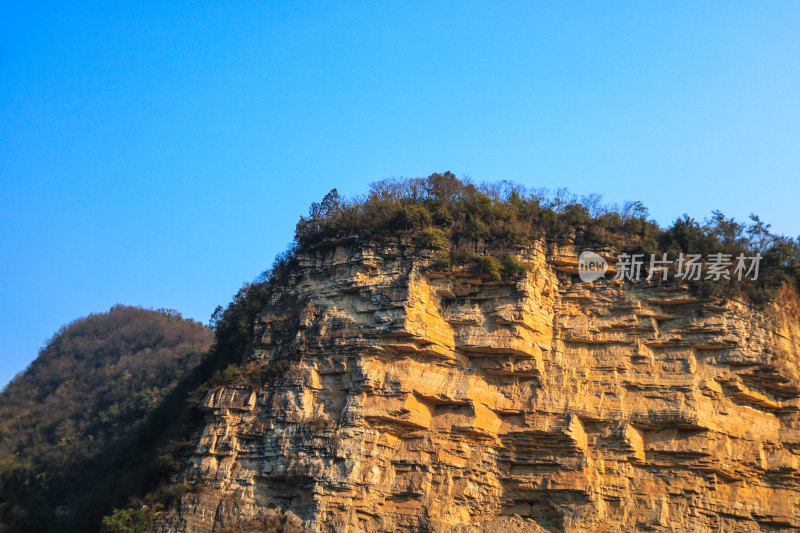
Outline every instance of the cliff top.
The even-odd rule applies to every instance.
[[[640,201],[629,202],[622,206],[602,204],[599,194],[579,198],[561,189],[552,194],[543,189],[530,189],[507,181],[477,185],[446,172],[423,178],[385,180],[373,183],[366,195],[348,199],[331,190],[321,202],[312,204],[308,216],[301,217],[296,227],[294,244],[277,264],[289,262],[296,252],[347,237],[368,240],[402,239],[420,246],[438,250],[436,265],[441,268],[472,262],[496,275],[519,273],[520,266],[508,259],[540,239],[551,244],[571,244],[577,248],[606,251],[612,254],[622,253],[677,257],[681,254],[701,254],[703,258],[713,254],[761,256],[759,276],[753,283],[720,282],[708,283],[703,280],[692,285],[704,296],[745,296],[757,304],[774,299],[783,283],[797,287],[800,277],[800,241],[770,232],[770,226],[753,214],[748,223],[741,223],[717,211],[701,223],[685,214],[665,228],[648,218],[648,210]],[[493,256],[497,261],[485,260]]]

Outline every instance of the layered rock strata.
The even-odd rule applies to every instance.
[[[800,380],[798,351],[800,327],[786,312],[759,310],[740,302],[694,299],[687,290],[602,280],[582,284],[574,274],[574,258],[538,246],[522,255],[531,270],[513,282],[494,282],[478,272],[432,270],[430,254],[403,247],[352,242],[303,252],[289,282],[276,291],[258,318],[256,341],[246,359],[242,381],[211,391],[202,403],[208,419],[186,472],[186,480],[199,486],[155,525],[159,532],[234,531],[280,512],[292,524],[318,532],[434,531],[443,532],[518,531],[796,531],[800,526]]]

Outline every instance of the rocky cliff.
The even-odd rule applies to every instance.
[[[274,292],[258,318],[256,341],[245,359],[243,376],[231,385],[212,390],[202,402],[208,418],[184,476],[197,487],[155,525],[157,532],[256,531],[268,524],[286,529],[347,532],[374,531],[796,531],[800,526],[800,357],[800,326],[788,311],[775,305],[763,311],[739,302],[695,299],[686,290],[604,280],[582,284],[574,274],[574,252],[534,247],[521,256],[532,268],[513,282],[495,282],[477,272],[432,270],[430,253],[403,246],[348,242],[302,251],[288,282]]]

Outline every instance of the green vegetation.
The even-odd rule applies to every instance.
[[[182,318],[175,310],[153,311],[117,305],[107,313],[89,315],[58,330],[26,372],[14,379],[0,395],[0,531],[97,531],[101,517],[115,507],[125,506],[131,497],[145,494],[169,473],[182,449],[175,441],[188,436],[180,433],[187,389],[183,383],[194,374],[211,343],[211,332],[200,323]],[[114,513],[107,527],[122,527],[126,522],[122,514]],[[142,523],[140,514],[131,514],[134,526]],[[141,531],[134,529],[108,529],[112,531]],[[154,490],[165,500],[164,490]]]
[[[139,509],[114,509],[112,514],[103,518],[100,530],[101,533],[143,533],[148,530],[153,524],[152,516],[147,511]]]
[[[507,182],[476,185],[445,172],[424,178],[381,181],[373,184],[366,196],[346,200],[334,189],[319,203],[312,204],[308,217],[302,217],[297,225],[294,244],[287,257],[298,250],[349,237],[368,239],[404,239],[438,251],[432,267],[439,269],[471,264],[497,281],[521,274],[526,269],[513,254],[539,239],[558,244],[573,243],[580,249],[604,250],[615,253],[643,253],[648,262],[651,254],[668,254],[668,258],[676,259],[679,253],[708,255],[717,253],[752,256],[759,252],[762,256],[758,280],[742,283],[732,279],[716,282],[697,281],[689,284],[702,295],[743,296],[758,304],[771,300],[783,284],[796,286],[800,277],[800,244],[798,240],[770,233],[768,225],[752,214],[748,225],[729,219],[717,210],[703,223],[684,215],[665,229],[647,218],[647,209],[639,202],[630,202],[621,207],[602,205],[599,195],[577,198],[560,189],[554,195]]]
[[[295,246],[301,248],[317,244],[326,239],[354,235],[364,238],[379,238],[391,236],[413,236],[422,244],[432,248],[448,246],[455,252],[477,254],[487,250],[515,250],[543,237],[553,241],[565,242],[574,240],[603,246],[623,242],[655,240],[659,227],[646,219],[647,211],[639,202],[633,202],[620,209],[601,206],[597,195],[579,200],[562,190],[549,197],[544,190],[531,191],[521,186],[507,182],[476,186],[447,172],[426,178],[386,180],[374,183],[366,196],[353,199],[342,198],[334,188],[321,202],[312,204],[308,217],[301,217],[296,229]]]

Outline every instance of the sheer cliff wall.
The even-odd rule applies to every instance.
[[[210,392],[203,403],[208,419],[185,474],[185,480],[198,486],[156,524],[155,532],[252,531],[268,517],[281,516],[285,528],[302,527],[318,532],[399,531],[796,531],[800,526],[800,435],[798,351],[800,332],[797,321],[777,305],[763,311],[736,301],[696,300],[686,290],[604,280],[582,284],[574,274],[575,258],[568,252],[534,247],[521,256],[533,267],[513,282],[494,282],[480,273],[432,270],[430,253],[397,246],[351,243],[302,252],[288,282],[274,293],[256,321],[256,342],[245,358],[241,380]]]

